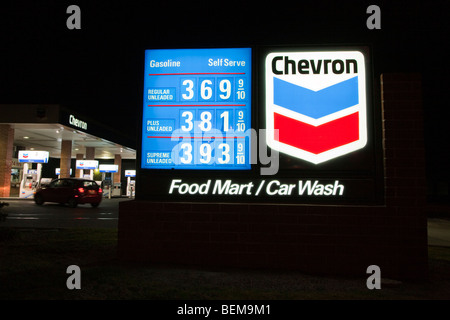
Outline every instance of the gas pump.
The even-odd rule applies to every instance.
[[[111,182],[110,177],[106,178],[106,175],[103,171],[102,176],[102,181],[101,186],[103,190],[103,197],[111,199]]]
[[[55,174],[59,180],[60,176],[60,168],[56,168],[55,170]],[[72,168],[70,168],[70,172],[69,174],[71,177],[72,173]]]
[[[134,198],[135,196],[135,180],[130,180],[128,183],[127,192],[127,196],[131,198]]]
[[[23,171],[23,175],[20,186],[20,198],[28,198],[33,196],[35,191],[38,179],[37,176],[37,172],[40,171],[40,167],[38,170],[29,169],[29,164],[25,162]]]
[[[135,196],[135,180],[131,180],[131,177],[135,177],[136,175],[136,170],[125,170],[125,177],[127,177],[127,191],[126,195],[131,198]]]
[[[116,197],[120,197],[121,195],[121,183],[114,183],[113,186],[112,192],[112,196]]]
[[[114,191],[117,189],[114,183],[113,182],[114,173],[118,173],[118,165],[114,165],[102,164],[100,165],[99,166],[99,170],[102,174],[103,188],[103,193],[104,197],[109,197],[107,198],[111,199],[111,196],[116,196],[117,191]],[[107,181],[106,177],[106,173],[111,173],[111,175]],[[120,193],[120,189],[119,187],[119,191]]]
[[[20,185],[20,189],[19,198],[28,198],[33,197],[39,182],[41,178],[42,167],[42,163],[47,163],[49,154],[47,151],[21,150],[19,153],[18,161],[24,163],[22,174],[23,174]],[[37,169],[32,169],[33,163],[37,163]]]

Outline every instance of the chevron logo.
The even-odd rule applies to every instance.
[[[268,54],[266,58],[266,73],[265,77],[266,87],[266,137],[268,146],[275,150],[312,163],[317,164],[333,159],[363,148],[367,142],[366,107],[366,86],[364,56],[360,51],[342,51],[328,52],[276,52]]]

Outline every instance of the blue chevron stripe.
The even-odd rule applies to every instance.
[[[274,104],[299,113],[315,119],[318,119],[322,117],[358,104],[359,99],[358,92],[358,76],[317,91],[311,90],[274,77]]]

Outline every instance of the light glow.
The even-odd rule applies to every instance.
[[[272,52],[267,55],[265,65],[267,143],[270,148],[297,158],[317,164],[330,160],[363,148],[367,142],[367,124],[366,79],[364,55],[358,51],[333,51],[313,52],[305,51],[303,52]],[[279,136],[275,137],[275,130],[279,130]]]

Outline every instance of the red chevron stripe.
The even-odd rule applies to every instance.
[[[354,113],[332,121],[323,124],[316,127],[311,125],[282,115],[274,112],[274,128],[279,130],[279,136],[277,140],[282,143],[310,152],[316,154],[359,140],[359,112]]]

